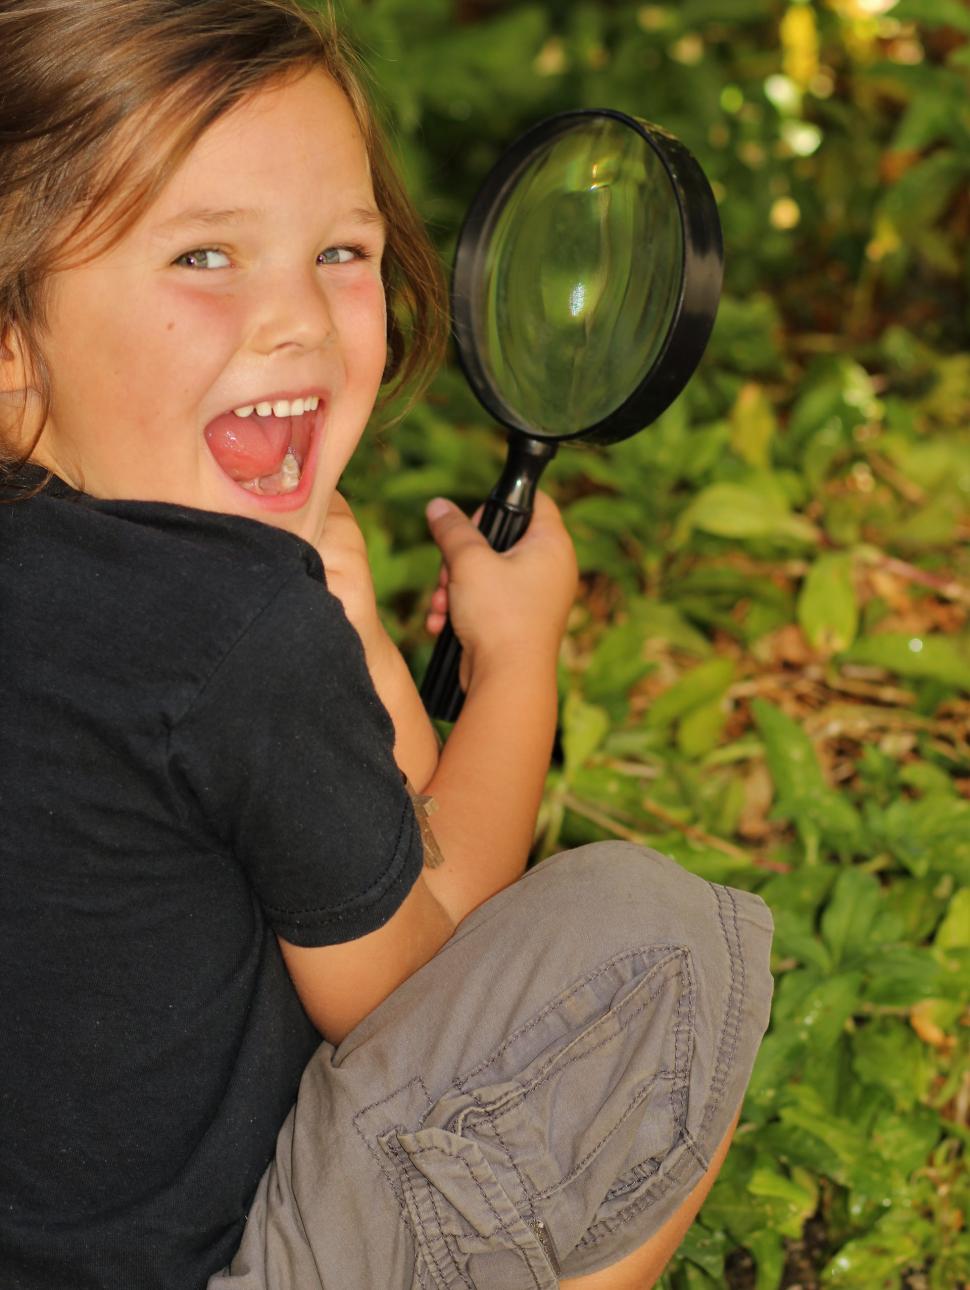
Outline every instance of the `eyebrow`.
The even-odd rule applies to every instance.
[[[184,210],[155,226],[152,231],[157,234],[163,234],[178,228],[209,228],[215,226],[265,220],[266,213],[264,208],[228,208],[224,209],[196,208]],[[376,208],[367,206],[355,208],[346,212],[347,217],[355,222],[383,228],[385,223],[383,216]]]

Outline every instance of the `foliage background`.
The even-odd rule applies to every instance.
[[[346,0],[337,8],[370,65],[415,197],[447,260],[467,201],[506,143],[540,116],[574,106],[614,106],[659,122],[682,138],[706,168],[719,201],[727,251],[725,294],[709,351],[688,390],[648,432],[606,451],[563,450],[547,476],[578,546],[584,585],[561,656],[562,737],[540,820],[536,855],[608,836],[647,841],[708,878],[760,891],[775,913],[776,1002],[733,1149],[709,1202],[663,1281],[669,1290],[733,1287],[955,1287],[968,1283],[966,1014],[970,931],[970,355],[970,11],[961,0],[683,0],[683,4],[474,0]],[[438,565],[422,519],[424,501],[440,492],[472,508],[495,480],[504,441],[449,367],[420,406],[360,452],[346,489],[366,529],[381,604],[418,676],[429,654],[421,617]]]

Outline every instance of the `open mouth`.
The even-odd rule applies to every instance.
[[[206,426],[204,435],[212,456],[223,472],[235,483],[252,493],[267,497],[285,497],[299,488],[311,445],[321,403],[319,394],[292,400],[282,399],[247,405],[220,415]]]

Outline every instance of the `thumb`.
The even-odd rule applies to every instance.
[[[432,537],[449,565],[464,549],[479,547],[490,549],[484,536],[476,526],[457,506],[443,498],[438,497],[429,502],[426,508],[426,515]]]

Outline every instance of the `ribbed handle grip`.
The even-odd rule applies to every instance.
[[[454,722],[459,715],[464,699],[459,680],[461,647],[449,620],[440,633],[421,688],[421,697],[428,712],[434,718]],[[492,497],[485,504],[479,527],[491,546],[498,551],[508,550],[527,529],[532,511],[511,506]]]

